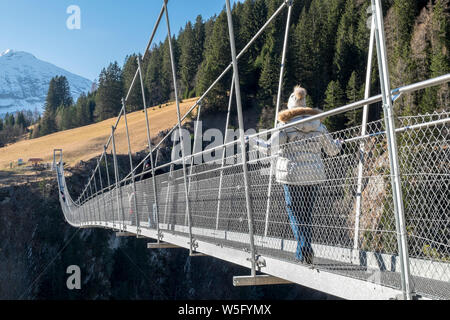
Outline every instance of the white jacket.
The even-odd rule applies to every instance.
[[[327,155],[332,156],[339,154],[341,147],[341,143],[332,139],[326,128],[319,120],[315,120],[284,129],[274,133],[269,141],[265,141],[260,139],[256,139],[256,149],[267,154],[269,150],[270,152],[277,155],[276,170],[276,179],[278,183],[290,185],[313,185],[321,183],[327,179],[322,158],[322,149]],[[310,116],[320,113],[318,110],[309,108],[297,108],[281,112],[279,118],[283,125],[301,120]]]

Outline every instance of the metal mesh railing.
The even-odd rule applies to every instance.
[[[402,190],[404,197],[405,214],[408,240],[411,274],[418,277],[412,277],[414,288],[422,288],[439,298],[450,299],[450,290],[448,286],[450,282],[450,190],[449,186],[450,176],[450,128],[447,123],[422,128],[418,130],[408,130],[398,134],[399,146],[399,154],[402,177]],[[403,118],[399,121],[402,126],[415,126],[424,122],[437,122],[449,117],[448,113],[437,113],[432,115]],[[448,285],[444,286],[435,281],[443,281]]]
[[[396,226],[391,186],[389,160],[383,121],[367,124],[367,136],[361,137],[361,126],[330,134],[331,139],[344,141],[338,154],[327,155],[321,147],[319,164],[316,158],[308,162],[308,147],[321,140],[321,136],[295,141],[279,146],[282,151],[264,153],[253,148],[247,150],[255,244],[257,253],[292,262],[298,262],[299,232],[311,243],[315,267],[351,277],[366,279],[376,276],[382,285],[400,288],[400,276]],[[407,223],[411,275],[416,293],[438,298],[450,298],[449,271],[449,184],[450,173],[448,112],[431,115],[399,118],[397,133],[405,211]],[[188,168],[190,209],[191,207],[193,237],[226,246],[248,250],[250,237],[247,219],[241,154],[225,154],[224,161],[215,161]],[[76,225],[87,222],[92,223],[106,220],[121,225],[135,225],[132,184],[121,186],[122,204],[117,199],[118,190],[113,190],[91,199],[80,207],[67,203],[63,206],[67,221]],[[188,221],[184,190],[183,169],[156,176],[160,229],[188,235]],[[136,183],[138,211],[140,227],[156,229],[152,177]],[[301,185],[290,187],[288,200],[285,186],[277,181],[275,169],[271,176],[271,165],[275,166],[279,156],[304,159],[301,170],[293,169],[292,174],[303,175]],[[268,192],[270,182],[272,186],[270,197],[270,210],[267,212]],[[356,211],[357,197],[361,198],[361,212]],[[363,174],[358,176],[358,168],[362,163]],[[359,214],[359,225],[354,224]],[[118,208],[123,209],[123,218]],[[286,206],[291,200],[290,209]],[[359,183],[361,192],[357,192]]]
[[[118,230],[133,229],[139,235],[143,229],[155,231],[159,242],[162,233],[172,233],[186,239],[192,255],[197,240],[235,249],[249,252],[252,276],[256,276],[257,257],[261,255],[289,263],[303,263],[332,273],[377,283],[382,286],[398,289],[406,299],[411,299],[413,292],[429,297],[450,299],[449,241],[449,112],[397,118],[393,115],[393,103],[402,95],[429,87],[445,84],[450,80],[449,74],[393,90],[390,88],[381,0],[371,0],[371,31],[366,80],[365,99],[251,137],[247,143],[243,140],[244,126],[240,88],[238,60],[281,12],[287,9],[285,35],[281,59],[276,114],[280,111],[293,1],[280,1],[280,6],[240,52],[236,52],[230,0],[225,0],[232,61],[183,117],[180,112],[175,61],[172,48],[169,14],[165,0],[143,57],[137,59],[138,67],[110,136],[86,186],[76,201],[71,199],[65,183],[61,149],[60,165],[56,166],[62,208],[67,221],[77,227],[104,226]],[[157,166],[153,158],[172,134],[182,131],[182,121],[196,109],[199,120],[202,102],[230,69],[233,73],[226,126],[228,132],[233,99],[235,95],[240,138],[196,155],[201,157],[214,151],[219,160],[190,165],[193,158],[181,147],[182,159]],[[159,25],[165,14],[178,122],[154,147],[151,140],[141,64],[148,52]],[[283,131],[295,130],[298,125],[353,111],[364,106],[362,125],[337,132],[307,135],[269,146],[255,142],[253,138]],[[133,163],[126,104],[132,89],[140,80],[146,124],[149,154],[138,166]],[[119,171],[115,140],[116,131],[122,118],[125,123],[130,173],[124,178]],[[371,75],[375,44],[379,63],[378,67],[382,94],[370,97]],[[383,102],[384,119],[367,124],[369,105]],[[145,175],[136,173],[148,160],[150,168]],[[160,170],[170,168],[169,173],[157,174]]]

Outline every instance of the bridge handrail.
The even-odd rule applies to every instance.
[[[371,105],[382,100],[382,95],[380,94],[367,99],[361,100],[323,113],[286,124],[272,129],[268,129],[248,136],[250,139],[268,135],[295,126],[317,120],[322,120],[329,117],[341,114],[361,108],[367,105]],[[423,89],[439,85],[445,83],[450,82],[450,73],[445,75],[406,86],[392,90],[392,94],[398,92],[402,94],[414,92]],[[241,140],[237,139],[209,149],[185,156],[188,160],[214,151],[238,144]],[[174,162],[170,162],[154,168],[155,170],[162,169],[171,165]],[[136,170],[150,157],[150,153],[133,169]],[[131,173],[124,178],[130,178]],[[175,163],[179,161],[178,159]]]
[[[191,204],[190,193],[195,192],[195,200],[214,193],[214,190],[220,190],[213,203],[217,202],[215,237],[219,231],[219,216],[221,211],[222,187],[242,194],[232,200],[238,203],[244,199],[245,205],[240,214],[245,212],[247,224],[238,226],[244,242],[249,245],[246,249],[250,254],[252,277],[256,278],[256,269],[262,261],[257,261],[256,246],[261,246],[259,234],[254,231],[255,225],[265,224],[264,237],[268,236],[269,217],[273,212],[271,204],[275,156],[254,157],[260,151],[246,150],[248,142],[244,141],[244,126],[240,90],[238,60],[276,17],[287,7],[288,11],[281,66],[276,109],[277,115],[279,111],[284,72],[284,59],[286,54],[293,0],[285,0],[258,31],[239,54],[236,53],[232,16],[230,1],[226,0],[226,9],[232,61],[195,103],[181,117],[176,75],[176,68],[172,48],[172,37],[167,6],[168,1],[164,0],[162,8],[143,56],[147,55],[163,15],[166,16],[171,65],[178,119],[178,123],[152,148],[147,111],[144,95],[142,71],[140,69],[140,56],[138,60],[138,67],[126,96],[122,101],[122,107],[103,150],[87,183],[77,200],[73,201],[66,185],[61,151],[60,166],[56,166],[61,204],[66,219],[71,225],[89,226],[102,225],[101,213],[103,212],[106,225],[108,225],[105,196],[111,205],[112,227],[117,230],[116,221],[120,228],[126,230],[129,223],[136,228],[136,234],[142,234],[141,223],[146,228],[146,222],[140,220],[138,209],[138,187],[144,186],[147,182],[136,182],[136,178],[142,177],[145,173],[135,174],[150,157],[155,207],[151,210],[147,202],[146,213],[149,219],[148,223],[150,227],[150,215],[156,213],[156,229],[158,241],[160,240],[161,225],[166,225],[167,210],[174,210],[173,215],[183,216],[186,222],[177,224],[179,231],[189,234],[189,247],[191,255],[195,250],[196,242],[193,231],[196,225],[191,218],[198,219],[198,216],[192,216],[190,208]],[[419,206],[428,201],[432,207],[418,212],[425,215],[442,213],[441,205],[433,203],[434,199],[425,199],[428,195],[402,194],[417,186],[435,188],[438,192],[442,192],[436,182],[443,182],[445,186],[448,175],[445,170],[445,151],[448,146],[448,139],[443,130],[450,120],[448,113],[441,113],[438,120],[426,120],[424,116],[421,123],[404,123],[397,129],[393,103],[404,94],[450,82],[450,74],[419,82],[392,90],[390,86],[390,78],[387,62],[386,44],[381,0],[372,0],[370,8],[372,12],[370,44],[366,80],[365,99],[291,123],[279,126],[275,119],[275,128],[249,135],[249,139],[268,135],[295,126],[315,120],[320,120],[364,107],[362,126],[347,129],[339,133],[334,132],[329,135],[339,134],[339,138],[348,134],[352,136],[344,141],[343,148],[347,148],[347,152],[343,152],[339,155],[318,160],[323,167],[328,166],[332,177],[327,177],[329,173],[319,174],[319,180],[331,188],[338,188],[333,192],[344,197],[333,202],[336,207],[355,196],[356,207],[351,210],[354,216],[353,243],[351,251],[352,259],[356,261],[365,244],[366,236],[363,232],[368,232],[374,243],[377,244],[378,231],[385,237],[392,237],[397,242],[381,241],[381,245],[389,248],[387,253],[398,254],[399,267],[393,267],[399,275],[403,297],[410,300],[413,296],[413,278],[411,274],[417,275],[416,271],[410,272],[411,263],[408,240],[422,238],[421,233],[413,234],[407,229],[405,207],[413,205]],[[181,136],[182,124],[193,110],[198,107],[198,119],[200,114],[201,104],[207,95],[215,85],[233,68],[232,86],[235,92],[239,123],[239,139],[231,141],[225,140],[223,144],[206,150],[189,155],[185,155],[183,140]],[[126,103],[137,81],[140,74],[141,87],[147,128],[148,142],[150,151],[138,165],[134,166],[132,158],[130,138],[128,127]],[[383,223],[390,223],[385,231],[383,225],[381,231],[362,228],[368,223],[364,221],[362,205],[364,184],[370,182],[374,184],[371,196],[381,196],[382,212]],[[130,164],[130,172],[122,179],[118,167],[115,140],[115,133],[122,118],[124,117]],[[171,159],[166,163],[158,166],[153,164],[154,149],[157,156],[163,145],[177,129],[179,129],[182,155],[181,159]],[[376,45],[382,94],[370,97],[370,84],[374,42]],[[223,150],[222,165],[219,166],[217,161],[207,161],[198,166],[199,172],[194,172],[194,160],[191,164],[190,170],[187,174],[186,161],[221,149]],[[376,121],[375,131],[367,134],[367,126],[372,124],[367,123],[369,106],[382,101],[384,119]],[[420,140],[424,148],[414,153],[408,153],[404,159],[399,153],[397,143],[405,143],[403,139],[397,142],[397,134],[402,134],[406,140],[413,144]],[[159,222],[157,179],[159,187],[166,182],[165,195],[159,195],[167,198],[163,224]],[[267,191],[265,217],[261,217],[260,207],[253,208],[251,197],[265,197],[251,188]],[[239,154],[232,156],[234,162],[225,164],[225,148],[239,144],[241,149]],[[107,163],[109,146],[113,152],[115,182],[111,183]],[[372,157],[372,153],[365,153],[364,148],[370,148],[378,156],[368,169],[365,157]],[[439,127],[441,131],[428,131],[429,136],[421,134],[411,135],[412,130],[434,128]],[[104,160],[107,172],[108,186],[103,188],[101,169]],[[284,152],[292,152],[297,157],[299,152],[294,143],[286,146]],[[431,241],[437,239],[436,244],[443,245],[446,239],[444,234],[443,239],[424,233]],[[427,255],[426,248],[420,248],[414,247],[418,256]],[[237,183],[236,187],[224,187],[222,183],[223,179],[228,179],[228,183]],[[170,166],[170,172],[157,176],[155,171],[165,169]],[[423,179],[436,173],[444,180]],[[168,208],[171,197],[178,197],[174,201],[177,208]],[[125,208],[136,215],[133,219],[125,216]],[[431,161],[431,169],[423,170],[425,160]],[[209,183],[216,183],[218,179],[209,181],[215,175],[220,176],[219,185],[215,186]],[[345,229],[349,226],[334,225],[332,221],[330,228]],[[179,187],[184,187],[184,195],[177,189],[171,189],[173,184]],[[205,214],[212,209],[200,207],[200,217],[205,209]],[[302,183],[315,181],[300,177]],[[423,225],[417,225],[418,232],[423,232]],[[205,188],[191,191],[191,181],[194,188]],[[105,208],[101,208],[100,199],[104,201]],[[97,185],[97,172],[100,183],[100,190]],[[229,110],[231,107],[232,93],[230,93]],[[195,179],[203,173],[204,179]],[[232,218],[228,217],[228,224],[233,223]],[[182,163],[183,169],[174,168]],[[411,185],[404,186],[403,179]],[[281,240],[291,241],[280,235]],[[353,187],[357,188],[356,193],[352,194]],[[336,240],[335,246],[339,245],[341,240]],[[431,148],[428,155],[425,147]],[[380,136],[385,137],[386,141],[381,141]],[[271,239],[277,244],[279,239]],[[336,196],[331,192],[328,197]],[[385,210],[389,215],[384,218]],[[289,218],[293,229],[292,217]],[[395,217],[395,226],[391,221]],[[364,170],[369,170],[365,177]],[[324,202],[333,201],[326,198]],[[237,236],[231,232],[230,237]],[[306,190],[299,193],[310,193]],[[259,220],[253,221],[257,215]],[[204,216],[205,219],[215,218]],[[173,148],[176,142],[173,138]],[[241,231],[246,227],[248,231]],[[298,237],[294,229],[294,236]],[[303,164],[301,156],[299,161]],[[286,203],[291,201],[286,198]]]
[[[415,130],[437,125],[450,123],[450,113],[443,112],[449,117],[443,119],[422,123],[410,126],[401,127],[396,129],[396,133],[401,133],[410,130]],[[363,140],[372,137],[386,134],[386,131],[380,131],[378,132],[343,140],[343,143],[352,142],[359,140]],[[279,156],[275,155],[269,155],[267,156],[262,156],[252,160],[248,160],[249,164],[268,161],[275,159]],[[216,149],[220,149],[228,145],[232,145],[233,142],[230,143],[191,155],[185,157],[188,158],[193,158],[213,151]],[[115,186],[110,186],[104,188],[86,199],[83,203],[93,199],[97,196],[102,194],[106,191],[115,189]],[[160,170],[166,168],[171,165],[181,165],[181,161],[179,158],[178,160],[172,161],[157,167],[153,170]],[[242,166],[238,163],[232,165],[211,169],[211,171],[223,171],[235,167]],[[126,185],[132,181],[132,177],[129,175],[119,181],[119,186]],[[146,174],[150,171],[146,171],[135,175],[135,180]],[[203,171],[200,173],[194,173],[186,175],[189,177],[194,177],[198,175],[207,173]],[[205,164],[210,164],[218,161],[213,159],[212,161],[202,163]],[[239,155],[237,154],[230,157],[236,157]],[[238,143],[238,141],[234,141],[234,143]],[[430,114],[431,117],[434,114]]]

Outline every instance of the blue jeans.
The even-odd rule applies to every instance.
[[[289,218],[290,224],[295,240],[297,241],[296,258],[301,261],[311,261],[314,254],[311,244],[312,238],[312,212],[314,207],[317,191],[317,185],[306,185],[302,186],[292,185],[283,185],[284,189],[286,208]]]

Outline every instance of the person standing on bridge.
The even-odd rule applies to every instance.
[[[141,181],[151,178],[153,175],[151,169],[151,162],[150,158],[147,158],[143,164],[143,167],[140,180]]]
[[[272,154],[277,154],[277,159],[275,173],[277,182],[283,185],[286,209],[295,240],[297,241],[296,258],[305,264],[312,264],[314,255],[312,244],[312,215],[316,197],[319,189],[319,185],[326,180],[326,175],[322,155],[322,149],[329,156],[336,156],[340,151],[342,142],[331,138],[325,126],[318,119],[302,123],[281,130],[274,133],[269,141],[254,139],[253,147],[266,154],[271,150]],[[306,90],[300,86],[296,86],[288,101],[288,110],[280,112],[278,119],[281,126],[296,122],[320,114],[321,110],[306,107]]]

